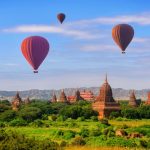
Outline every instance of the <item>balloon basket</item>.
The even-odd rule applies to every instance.
[[[33,70],[33,73],[37,73],[39,72],[35,70],[34,72]]]
[[[123,54],[125,54],[124,50],[122,53]]]

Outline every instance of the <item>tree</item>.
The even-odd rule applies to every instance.
[[[36,119],[38,119],[42,117],[42,113],[41,109],[34,107],[25,107],[25,108],[19,111],[18,114],[20,117],[29,122],[34,121]]]
[[[4,121],[8,122],[12,120],[16,117],[16,112],[12,110],[6,110],[6,111],[0,114],[0,121]]]

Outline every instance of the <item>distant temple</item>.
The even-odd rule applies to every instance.
[[[51,100],[52,104],[53,103],[57,102],[57,98],[54,92],[52,99]]]
[[[146,105],[150,105],[150,92],[148,92],[148,98],[146,102],[145,103]]]
[[[80,92],[78,89],[75,93],[75,96],[68,96],[67,98],[69,103],[74,103],[81,100],[85,100],[81,97]]]
[[[68,101],[65,93],[63,89],[60,95],[60,97],[58,101],[59,102],[67,103]]]
[[[95,97],[93,93],[94,92],[88,91],[83,90],[85,91],[81,92],[80,91],[80,96],[83,100],[90,101],[94,101]]]
[[[138,105],[135,95],[135,94],[134,90],[133,90],[130,95],[129,106],[132,107],[137,107]]]
[[[12,103],[12,109],[16,111],[18,111],[22,103],[22,100],[20,96],[19,97],[19,92],[17,92],[15,97],[13,98]]]
[[[29,98],[28,96],[27,99],[24,100],[24,104],[27,105],[31,103],[30,99]]]
[[[101,86],[99,95],[96,99],[92,105],[93,109],[97,111],[99,114],[99,118],[103,118],[107,117],[106,118],[110,116],[111,112],[121,111],[120,110],[120,106],[113,98],[111,86],[109,84],[107,80],[107,74],[106,77],[104,84]]]

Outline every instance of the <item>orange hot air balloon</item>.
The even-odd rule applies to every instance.
[[[60,12],[57,16],[57,17],[61,24],[62,24],[66,17],[65,14],[61,13]]]
[[[27,61],[32,67],[34,69],[34,73],[38,73],[38,71],[37,71],[39,67],[46,57],[49,51],[49,45],[48,41],[44,38],[39,36],[33,36],[29,37],[23,40],[22,45],[21,43],[21,48],[23,56],[24,56]]]
[[[125,50],[129,44],[132,40],[134,35],[134,31],[133,27],[127,24],[118,24],[120,25],[116,25],[112,30],[112,35],[113,39],[120,48],[121,48],[123,54],[124,52],[125,54]]]

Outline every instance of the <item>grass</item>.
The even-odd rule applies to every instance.
[[[123,121],[111,120],[108,122],[112,125],[117,126],[123,126],[121,125],[125,124],[130,127],[137,127],[145,125],[150,125],[150,119],[143,119],[141,120],[127,120]]]
[[[58,134],[58,131],[62,131],[64,132],[72,130],[72,131],[76,132],[76,134],[77,136],[82,128],[89,129],[89,130],[96,129],[97,127],[101,128],[102,127],[103,129],[103,126],[99,126],[100,124],[100,122],[94,122],[89,120],[83,121],[80,122],[75,120],[61,122],[53,121],[55,122],[49,121],[48,120],[43,122],[50,125],[49,127],[29,127],[31,126],[23,127],[5,127],[6,131],[9,132],[10,130],[18,133],[23,134],[27,137],[33,137],[38,140],[42,140],[49,139],[56,142],[60,143],[63,141],[67,141],[67,143],[70,143],[72,139],[64,139],[64,137]],[[118,128],[119,128],[125,124],[129,127],[126,129],[129,133],[136,132],[143,133],[141,132],[146,132],[145,136],[146,140],[150,140],[148,133],[146,133],[150,131],[150,119],[148,120],[131,120],[125,121],[109,120],[109,123],[114,126]],[[104,147],[108,145],[106,145],[105,140],[104,143],[105,145],[104,146],[101,144],[102,140],[98,137],[89,137],[89,142],[87,142],[87,145],[83,147],[67,147],[66,150],[77,150],[75,149],[82,150],[133,150],[131,149],[138,150],[143,150],[140,148],[133,148],[115,147],[117,146],[111,147]],[[94,147],[90,147],[90,146],[92,146]]]

